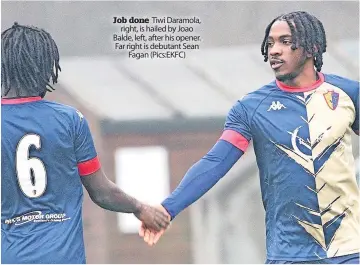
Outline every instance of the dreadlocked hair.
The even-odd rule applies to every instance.
[[[57,46],[51,35],[42,29],[30,26],[23,26],[15,22],[12,27],[1,33],[1,42],[2,46],[1,53],[2,58],[1,63],[1,76],[2,96],[6,96],[11,89],[15,89],[17,97],[21,97],[21,92],[28,91],[33,95],[44,97],[47,91],[51,92],[55,90],[50,84],[50,77],[53,84],[57,83],[58,77],[58,73],[61,69],[59,63],[59,54]]]
[[[301,11],[297,11],[279,16],[270,22],[265,31],[265,36],[261,46],[261,52],[264,57],[264,61],[267,62],[268,60],[268,38],[270,30],[275,21],[286,21],[290,28],[292,37],[292,44],[291,49],[294,50],[300,47],[304,48],[306,53],[311,54],[314,59],[314,64],[317,71],[320,72],[323,64],[323,55],[326,51],[327,45],[325,31],[322,22],[315,17],[306,12]]]

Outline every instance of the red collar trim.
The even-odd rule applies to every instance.
[[[1,100],[1,104],[20,104],[25,103],[38,101],[43,99],[39,96],[35,96],[37,97],[33,97],[17,98],[2,98]]]
[[[318,72],[319,79],[316,82],[309,86],[305,87],[295,87],[289,86],[277,80],[276,81],[277,86],[282,90],[288,92],[305,92],[310,91],[317,88],[323,83],[324,83],[324,76],[322,73]]]

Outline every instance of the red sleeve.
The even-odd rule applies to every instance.
[[[101,168],[100,162],[97,156],[96,157],[90,160],[78,163],[78,168],[79,174],[80,176],[84,176],[89,175],[97,171]]]
[[[222,140],[224,140],[230,143],[242,151],[245,152],[249,144],[249,141],[243,136],[239,133],[233,130],[224,130],[223,133],[220,138]]]

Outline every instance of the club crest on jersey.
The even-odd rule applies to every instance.
[[[329,91],[323,94],[326,102],[330,109],[335,110],[338,105],[339,99],[339,93],[333,91]]]

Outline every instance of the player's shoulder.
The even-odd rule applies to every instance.
[[[258,89],[251,92],[245,95],[238,100],[236,104],[240,104],[251,109],[257,108],[265,98],[267,98],[269,95],[278,90],[276,86],[276,85],[275,81],[272,82],[267,84],[263,86]]]
[[[269,95],[278,90],[276,87],[276,85],[275,81],[272,82],[267,84],[261,87],[260,88],[249,93],[237,100],[230,110],[228,115],[241,114],[245,114],[249,117],[253,116],[253,115],[256,111],[260,105]]]
[[[80,111],[74,107],[64,104],[52,101],[44,100],[43,99],[43,103],[48,107],[52,109],[58,113],[58,114],[71,120],[76,119],[80,119],[80,120],[84,118],[83,114]]]
[[[324,81],[331,84],[343,86],[359,86],[359,81],[358,81],[345,77],[333,74],[324,73]]]
[[[324,82],[328,83],[342,90],[348,94],[353,95],[355,95],[359,93],[359,81],[353,80],[352,79],[337,75],[333,74],[324,74]]]

